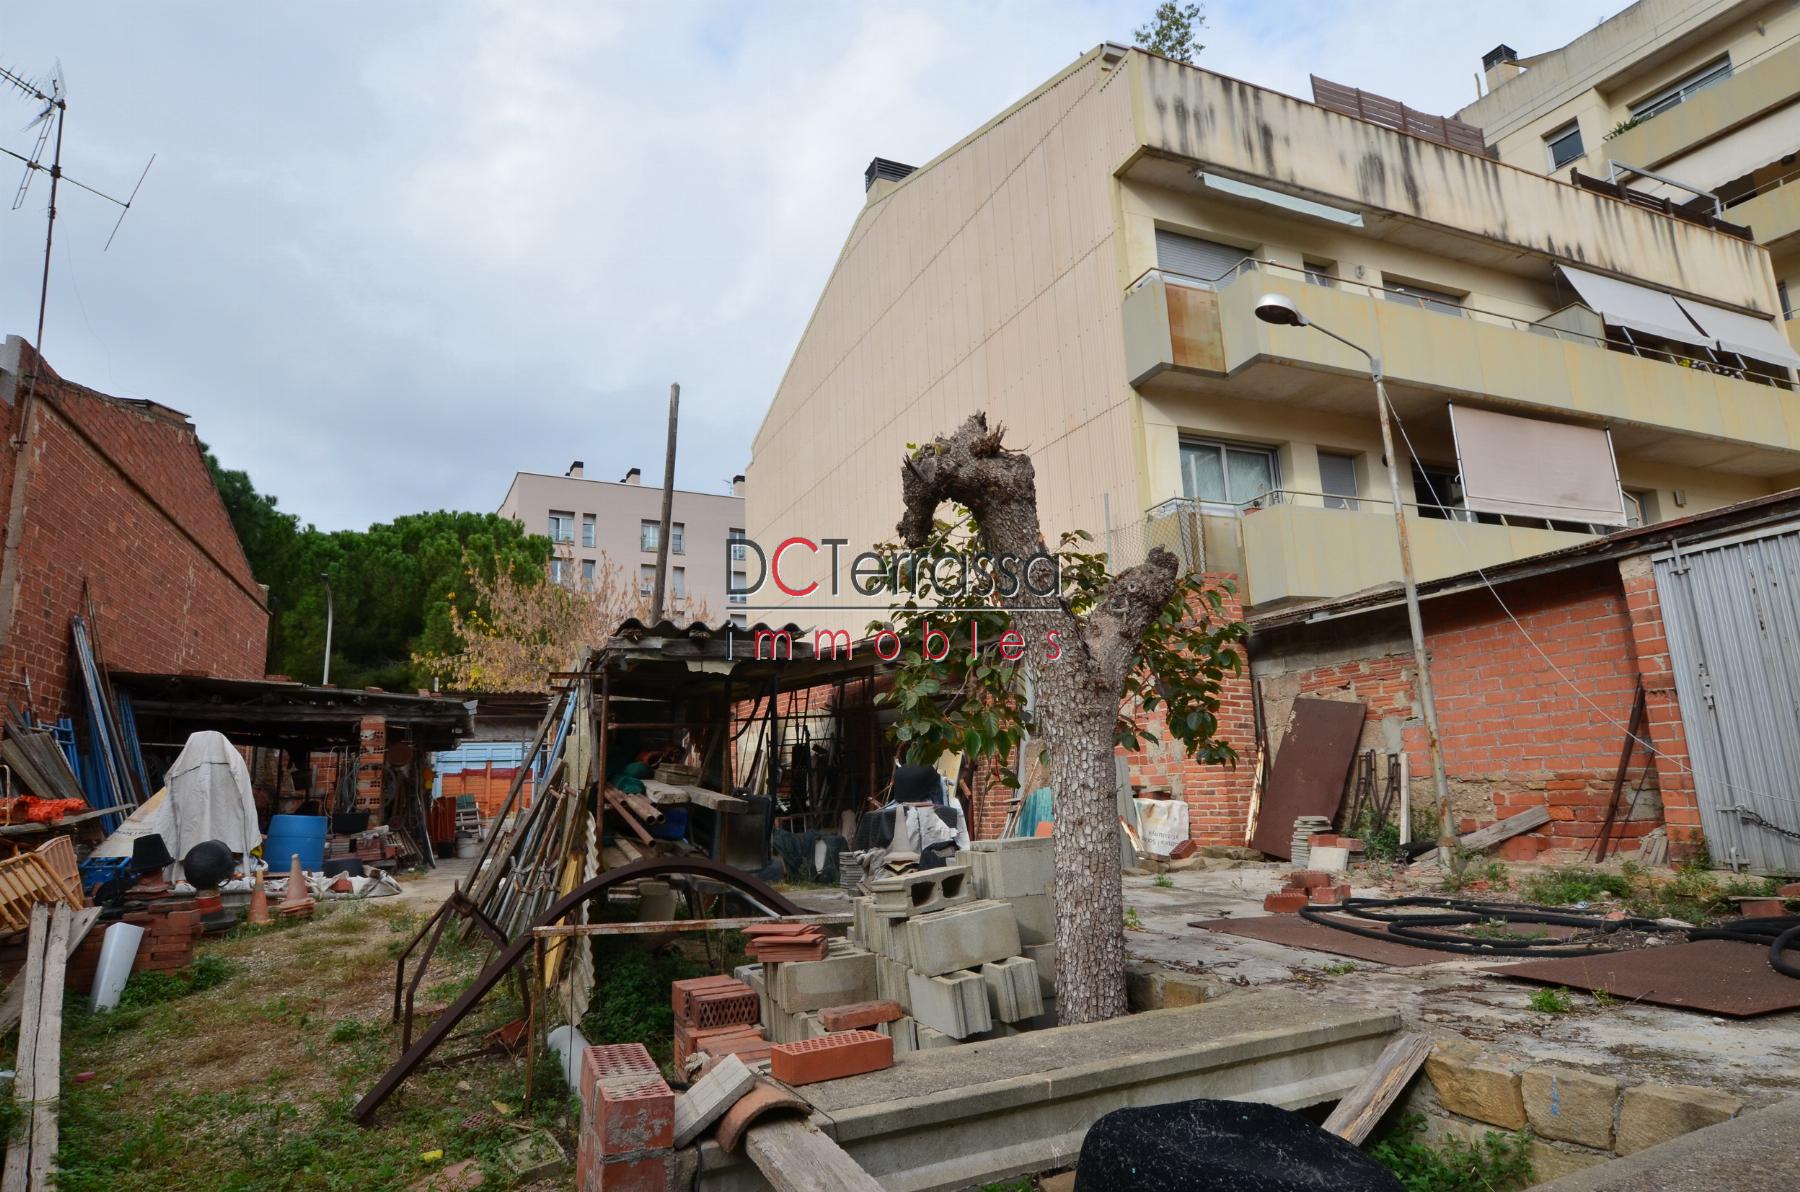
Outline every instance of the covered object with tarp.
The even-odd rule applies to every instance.
[[[249,772],[238,749],[221,732],[201,731],[192,734],[166,775],[166,788],[144,804],[96,851],[95,855],[130,855],[134,839],[151,834],[161,835],[170,853],[178,859],[202,841],[217,840],[226,844],[236,855],[247,855],[262,843]]]

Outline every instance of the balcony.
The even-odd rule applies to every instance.
[[[1735,64],[1732,75],[1689,96],[1683,102],[1606,139],[1595,156],[1602,162],[1608,159],[1655,170],[1725,130],[1734,129],[1788,103],[1800,90],[1800,40],[1789,40],[1751,59]],[[1759,241],[1766,242],[1769,237],[1753,223]],[[1732,222],[1745,223],[1749,220],[1728,214]]]
[[[1725,218],[1750,227],[1758,242],[1771,247],[1800,232],[1800,169],[1770,182],[1748,198],[1737,201],[1726,208]]]
[[[1366,366],[1360,354],[1310,329],[1272,326],[1255,319],[1254,306],[1261,294],[1275,290],[1294,299],[1311,318],[1379,355],[1401,415],[1440,413],[1446,398],[1471,397],[1521,413],[1580,418],[1612,427],[1620,451],[1690,466],[1772,477],[1800,469],[1800,400],[1789,378],[1756,377],[1711,361],[1600,339],[1598,318],[1578,305],[1534,324],[1469,306],[1449,311],[1416,305],[1376,287],[1338,281],[1329,286],[1310,284],[1292,270],[1247,258],[1232,274],[1208,284],[1153,270],[1134,283],[1123,299],[1128,380],[1148,397],[1212,392],[1241,399],[1279,401],[1362,418],[1371,412]]]
[[[1397,580],[1401,570],[1391,507],[1385,500],[1359,499],[1357,509],[1324,508],[1313,495],[1277,493],[1275,503],[1243,512],[1238,521],[1246,603],[1262,609],[1286,602],[1335,597]],[[1416,505],[1408,505],[1408,527],[1416,578],[1422,582],[1590,541],[1592,535],[1531,527],[1420,517]]]

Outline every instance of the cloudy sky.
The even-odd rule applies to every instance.
[[[321,528],[357,527],[419,509],[496,509],[515,470],[560,471],[575,457],[608,480],[635,465],[660,480],[668,382],[683,383],[680,486],[718,492],[747,461],[750,440],[862,199],[861,173],[871,155],[923,163],[1100,40],[1128,40],[1154,0],[1009,3],[614,2],[242,3],[235,0],[0,0],[0,64],[38,75],[60,60],[70,94],[64,163],[69,176],[124,195],[153,151],[157,163],[111,251],[101,252],[116,213],[94,197],[64,190],[45,335],[46,356],[65,376],[115,394],[156,399],[188,413],[223,460]],[[1622,0],[1522,0],[1469,6],[1433,0],[1311,0],[1282,4],[1210,2],[1201,65],[1305,97],[1309,71],[1446,113],[1472,98],[1480,54],[1503,40],[1527,54],[1560,44],[1623,6]],[[46,189],[40,176],[20,210],[0,213],[0,325],[28,336],[35,323]],[[0,94],[0,145],[28,152],[28,102]]]

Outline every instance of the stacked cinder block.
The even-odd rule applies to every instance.
[[[583,1054],[579,1090],[583,1108],[577,1151],[577,1187],[580,1192],[663,1192],[673,1185],[675,1097],[647,1050],[640,1044],[590,1046]]]

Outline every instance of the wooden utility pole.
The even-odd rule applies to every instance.
[[[676,457],[680,387],[677,382],[670,385],[669,416],[656,570],[650,619],[654,622],[665,616],[665,595],[667,591],[668,565],[672,519],[673,485]]]

